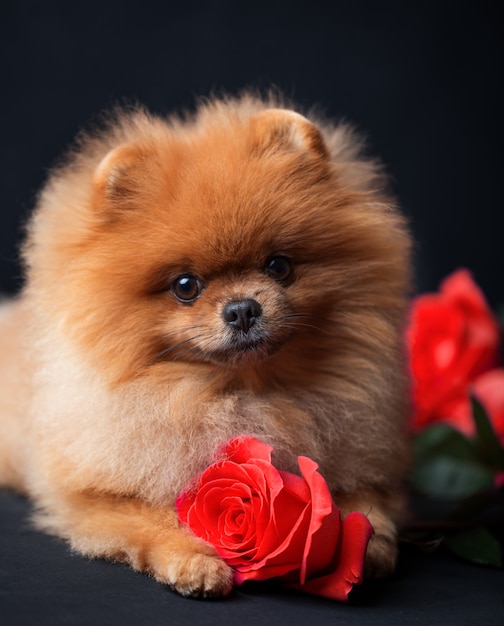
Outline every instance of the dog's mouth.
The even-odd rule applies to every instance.
[[[165,344],[162,340],[156,343],[157,349],[154,356],[150,358],[149,364],[166,361],[207,362],[220,365],[237,366],[265,361],[279,350],[290,336],[290,332],[287,328],[269,329],[263,325],[245,331],[226,329],[222,332],[196,331],[193,336],[174,343]]]
[[[279,337],[257,329],[250,329],[247,333],[239,332],[234,332],[229,336],[224,338],[219,347],[213,350],[206,352],[205,356],[211,360],[220,364],[236,365],[244,363],[250,363],[264,361],[277,352],[284,343],[287,337],[283,334]]]

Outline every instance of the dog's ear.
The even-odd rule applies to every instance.
[[[252,133],[252,140],[255,148],[260,151],[275,150],[284,150],[308,153],[312,155],[325,160],[329,159],[329,153],[321,133],[318,128],[303,116],[291,110],[285,109],[267,109],[253,116],[250,121]]]
[[[93,207],[97,213],[103,213],[111,215],[123,210],[133,208],[139,191],[144,187],[149,176],[149,171],[152,166],[153,155],[150,151],[139,145],[133,144],[122,144],[108,152],[96,168],[93,179]]]

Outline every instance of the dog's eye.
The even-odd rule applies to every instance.
[[[185,303],[194,301],[200,296],[204,289],[203,283],[196,277],[190,274],[183,274],[176,279],[172,284],[172,291],[177,299]]]
[[[279,255],[270,258],[267,262],[265,267],[265,271],[270,277],[279,282],[284,283],[292,276],[293,268],[292,261],[286,256]]]

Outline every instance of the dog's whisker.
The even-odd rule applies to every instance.
[[[192,343],[200,337],[200,335],[195,335],[180,341],[161,350],[156,353],[150,360],[151,364],[158,361],[163,359],[172,353],[175,353],[181,349],[188,346],[188,344]],[[177,359],[179,355],[175,355],[174,361]],[[191,351],[187,350],[188,354]]]
[[[314,323],[310,325],[309,321],[329,321],[322,318],[318,318],[315,316],[299,314],[289,314],[286,319],[289,321],[284,326],[295,329],[301,327],[310,328],[319,332],[323,334],[330,334],[327,330]],[[305,321],[299,321],[301,320],[307,320]]]

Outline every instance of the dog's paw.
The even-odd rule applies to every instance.
[[[183,553],[178,555],[173,555],[167,568],[166,581],[169,586],[180,594],[187,597],[214,598],[226,596],[230,593],[233,583],[233,570],[223,562],[218,556],[201,553]]]
[[[397,543],[395,537],[382,534],[375,534],[369,542],[365,561],[364,574],[365,578],[382,578],[392,574],[395,569],[397,560],[398,552]]]

